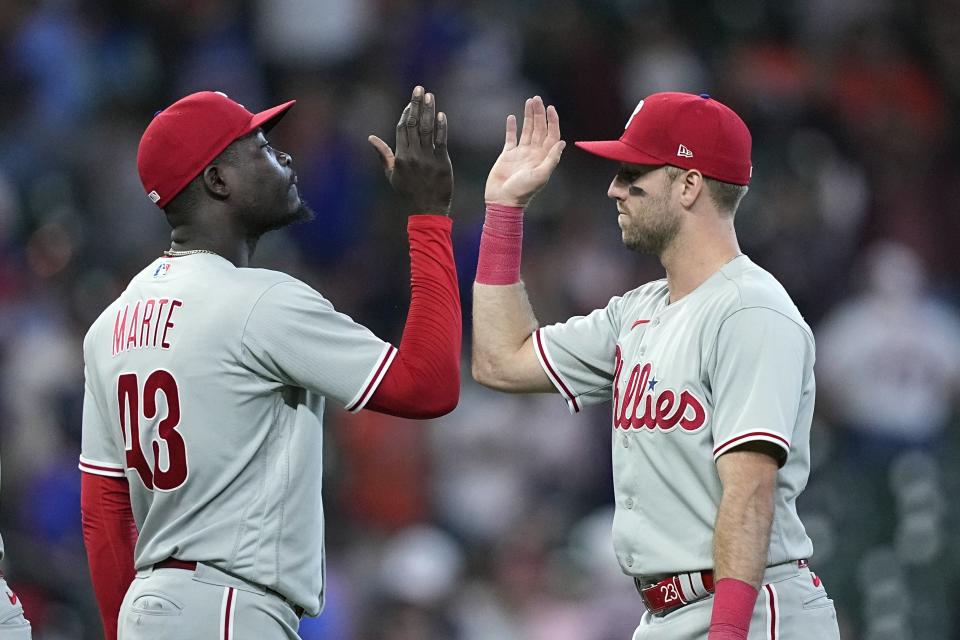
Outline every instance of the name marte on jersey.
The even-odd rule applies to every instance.
[[[622,395],[620,391],[620,379],[624,364],[621,349],[617,345],[616,352],[616,362],[613,387],[613,426],[617,429],[641,429],[671,431],[678,427],[687,432],[699,431],[706,423],[706,412],[703,402],[689,390],[685,389],[679,393],[669,388],[657,391],[655,387],[658,382],[655,378],[651,379],[652,367],[651,363],[638,363],[633,366]]]
[[[129,302],[117,311],[112,342],[112,355],[115,356],[122,352],[133,349],[148,348],[170,349],[171,345],[168,339],[168,331],[175,326],[172,318],[175,310],[183,305],[182,300],[167,298],[147,298],[136,301],[132,307]]]

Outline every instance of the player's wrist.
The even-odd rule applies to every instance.
[[[506,207],[524,209],[528,203],[516,198],[498,197],[496,198],[485,198],[485,206]]]
[[[440,215],[449,216],[451,211],[452,203],[450,200],[443,202],[416,202],[415,200],[411,209],[412,213],[409,215]]]
[[[512,223],[519,220],[522,224],[522,218],[525,210],[522,205],[487,202],[485,204],[485,224],[489,224],[494,226],[495,230],[502,229],[503,223]]]
[[[481,238],[477,269],[475,280],[478,284],[491,285],[509,285],[519,282],[523,231],[523,207],[492,203],[487,203],[484,223]]]
[[[749,583],[733,578],[723,578],[716,583],[708,640],[746,640],[753,612],[759,591]]]
[[[448,232],[452,229],[453,223],[452,217],[434,214],[418,214],[410,214],[407,219],[407,227],[408,231],[425,230],[440,229]]]
[[[448,209],[443,211],[419,210],[415,210],[408,214],[408,218],[412,218],[418,216],[450,217],[450,210]]]

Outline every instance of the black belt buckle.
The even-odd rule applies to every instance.
[[[656,583],[644,583],[638,576],[633,578],[634,585],[646,609],[651,612],[652,615],[656,615],[661,612],[654,612],[652,607],[643,590]]]

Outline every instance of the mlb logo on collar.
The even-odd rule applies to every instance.
[[[160,278],[166,275],[172,267],[172,263],[165,261],[159,264],[152,275],[153,278]]]

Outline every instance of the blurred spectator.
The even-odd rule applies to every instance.
[[[960,314],[926,291],[924,267],[919,257],[904,245],[883,241],[871,247],[866,254],[866,291],[838,305],[818,328],[818,364],[820,397],[840,425],[849,430],[847,448],[862,458],[865,464],[875,464],[874,454],[884,451],[895,452],[908,447],[932,449],[938,446],[960,398]]]

